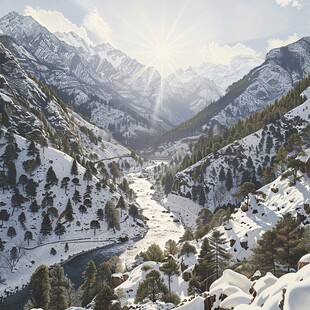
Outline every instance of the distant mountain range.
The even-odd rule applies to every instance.
[[[95,121],[99,125],[110,130],[117,138],[126,143],[139,148],[151,136],[167,130],[184,121],[220,97],[229,83],[239,79],[260,61],[256,59],[235,59],[230,66],[220,66],[204,64],[198,68],[180,69],[162,82],[160,73],[154,68],[147,67],[106,43],[94,46],[90,46],[75,33],[52,33],[29,16],[24,16],[12,11],[0,19],[1,42],[18,60],[23,69],[33,75],[40,81],[55,89],[62,100],[74,106],[74,108]],[[240,67],[240,62],[245,63]]]

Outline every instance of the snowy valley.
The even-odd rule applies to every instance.
[[[208,62],[176,70],[166,77],[153,66],[143,64],[107,42],[92,44],[73,31],[53,31],[41,25],[34,17],[11,12],[0,18],[0,310],[127,310],[131,309],[158,310],[307,310],[310,298],[310,36],[305,37],[268,51],[264,61],[259,54],[236,55],[224,64]]]

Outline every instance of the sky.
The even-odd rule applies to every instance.
[[[21,14],[30,15],[52,32],[60,31],[64,32],[73,31],[80,35],[87,42],[94,45],[104,42],[108,42],[125,53],[146,65],[156,67],[163,75],[167,75],[181,67],[185,68],[189,66],[195,67],[205,62],[228,64],[233,57],[239,55],[249,55],[254,57],[263,58],[270,49],[288,44],[310,34],[310,0],[304,0],[1,0],[0,9],[1,16],[13,10]]]

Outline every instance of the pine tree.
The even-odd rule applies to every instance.
[[[116,209],[114,204],[110,201],[108,201],[105,206],[105,215],[108,226],[109,229],[113,229],[113,230],[115,234],[115,229],[119,230],[120,228],[120,219],[118,210]]]
[[[66,221],[71,222],[74,220],[73,214],[73,210],[72,205],[70,200],[69,198],[65,209],[65,217]]]
[[[273,229],[272,231],[267,231],[263,234],[261,239],[257,241],[257,245],[252,250],[253,254],[251,258],[251,262],[260,270],[264,272],[272,272],[276,277],[276,265],[277,243],[277,237],[276,233]]]
[[[52,166],[50,166],[47,172],[46,177],[46,182],[49,184],[53,185],[57,185],[58,183],[58,178],[57,178],[54,170]]]
[[[27,241],[27,245],[29,246],[29,241],[32,240],[33,240],[33,235],[31,231],[26,231],[24,235],[24,241]]]
[[[27,149],[27,156],[34,156],[39,154],[39,150],[36,147],[35,143],[32,141],[31,141]]]
[[[31,201],[37,194],[37,190],[36,192],[38,185],[37,181],[36,183],[32,178],[30,179],[28,179],[25,189],[27,195],[31,197]]]
[[[63,310],[67,309],[69,305],[68,302],[69,298],[68,293],[69,282],[67,278],[64,274],[64,271],[63,266],[62,268],[60,264],[56,264],[51,268],[50,273],[50,282],[51,288],[50,295],[49,310]]]
[[[188,257],[190,253],[196,254],[196,250],[195,246],[191,245],[187,240],[186,242],[184,242],[181,248],[180,255],[186,255]]]
[[[133,219],[135,221],[139,215],[139,211],[138,207],[134,204],[130,204],[129,207],[129,214]]]
[[[211,253],[212,248],[210,246],[208,238],[204,238],[203,241],[201,249],[199,256],[198,263],[194,269],[194,273],[196,277],[199,284],[198,288],[201,292],[208,291],[211,284],[214,280],[214,267],[212,263],[212,251]]]
[[[99,230],[101,226],[99,222],[100,221],[95,220],[92,220],[90,223],[90,229],[93,229],[94,231],[94,235],[96,235],[96,231],[98,228]]]
[[[77,161],[74,159],[72,163],[71,170],[71,175],[77,176],[79,174],[78,171]]]
[[[23,192],[25,188],[26,183],[27,185],[28,178],[25,174],[21,174],[19,178],[18,184],[21,184],[23,188]]]
[[[5,220],[7,223],[8,219],[9,221],[10,215],[6,209],[2,209],[0,212],[0,219],[2,222],[1,226],[2,224],[2,227]]]
[[[67,193],[68,187],[68,186],[70,179],[69,177],[64,177],[61,182],[61,188],[65,190],[65,194]]]
[[[14,227],[10,226],[8,229],[7,234],[8,237],[12,238],[16,236],[16,231]]]
[[[125,210],[126,210],[126,205],[124,200],[122,196],[121,195],[120,199],[119,199],[116,207],[120,209],[121,211],[121,219],[122,217],[122,211]]]
[[[228,262],[231,257],[231,256],[227,251],[224,246],[227,241],[225,238],[223,238],[224,233],[220,233],[218,230],[214,230],[212,234],[209,238],[209,243],[211,250],[211,260],[209,260],[209,268],[210,266],[214,274],[211,274],[212,279],[216,280],[217,279],[221,276],[224,269],[224,267],[226,267]]]
[[[204,207],[206,200],[205,195],[205,191],[203,187],[201,186],[200,188],[199,197],[198,201],[201,206]]]
[[[229,192],[233,187],[233,181],[232,174],[230,169],[229,168],[226,175],[225,186],[226,184],[226,188]]]
[[[49,271],[47,266],[43,265],[40,265],[32,275],[29,283],[29,287],[31,294],[30,305],[34,308],[50,309],[49,308],[50,294],[51,286],[50,288],[49,277]]]
[[[165,251],[164,251],[166,256],[170,255],[174,255],[178,254],[179,250],[179,249],[176,242],[174,240],[170,239],[165,243]]]
[[[65,227],[62,223],[58,222],[54,230],[55,234],[59,237],[59,240],[61,236],[66,232],[66,228]]]
[[[225,171],[223,167],[224,166],[222,166],[219,173],[219,181],[221,182],[225,181],[226,177]]]
[[[168,287],[170,300],[169,300],[171,303],[171,284],[173,276],[178,276],[179,274],[179,270],[178,265],[175,261],[173,257],[169,257],[168,261],[164,263],[163,264],[160,268],[161,271],[167,276],[168,282]]]
[[[96,295],[95,301],[94,310],[112,310],[112,300],[117,298],[118,297],[114,294],[114,290],[111,287],[106,284],[105,283],[97,296]]]
[[[146,276],[144,281],[139,284],[136,295],[135,299],[135,303],[143,302],[144,299],[148,297],[151,301],[156,302],[154,301],[159,300],[163,297],[162,296],[168,293],[168,289],[166,285],[165,286],[164,281],[159,272],[155,270],[151,270]]]
[[[109,262],[102,262],[99,266],[97,270],[96,279],[96,292],[98,292],[103,288],[104,284],[110,285],[111,281],[112,272],[111,270],[111,266]]]
[[[278,250],[276,254],[277,261],[282,264],[287,266],[287,272],[289,272],[291,267],[295,268],[300,257],[301,256],[298,247],[299,241],[302,235],[302,231],[299,227],[298,222],[293,217],[290,213],[286,213],[280,221],[276,225],[275,229],[277,236],[277,244]]]
[[[7,175],[7,185],[10,186],[15,186],[16,184],[16,167],[14,162],[13,161],[9,161],[7,165],[8,170]]]
[[[84,181],[87,181],[87,186],[89,185],[89,181],[93,180],[92,179],[92,171],[89,165],[87,165],[83,178]]]
[[[77,190],[76,189],[73,195],[72,199],[75,205],[76,205],[76,204],[81,202],[81,196],[79,191]]]
[[[48,214],[45,214],[42,221],[41,228],[40,232],[44,235],[42,236],[50,235],[52,231],[52,225],[49,217]]]
[[[84,307],[91,301],[94,296],[95,292],[96,272],[97,272],[95,264],[91,259],[87,265],[85,271],[83,271],[83,275],[82,276],[84,281],[81,287],[82,291],[83,291],[81,304],[83,308]]]

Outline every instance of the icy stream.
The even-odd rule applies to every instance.
[[[167,240],[172,239],[177,242],[184,232],[184,228],[180,222],[174,222],[174,220],[179,219],[172,213],[167,213],[167,210],[158,202],[152,199],[152,195],[155,191],[149,188],[153,185],[144,177],[139,177],[139,174],[132,174],[127,176],[131,182],[130,187],[133,189],[137,196],[136,200],[143,210],[143,215],[148,218],[147,224],[149,229],[144,238],[134,243],[130,243],[126,251],[120,255],[120,257],[126,267],[127,266],[134,262],[135,256],[141,252],[146,250],[151,243],[157,243],[163,250]]]

